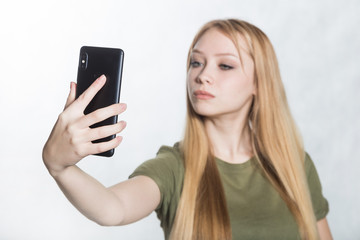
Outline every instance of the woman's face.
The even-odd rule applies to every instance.
[[[254,64],[251,58],[248,54],[246,44],[242,37],[239,37],[238,44],[239,42],[242,64],[236,47],[230,39],[216,29],[210,29],[201,37],[194,47],[190,56],[190,66],[187,77],[187,89],[190,101],[196,113],[204,117],[235,116],[244,111],[248,112],[252,101],[253,96],[256,92],[254,82]]]

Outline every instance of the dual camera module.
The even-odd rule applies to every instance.
[[[80,55],[80,60],[79,65],[80,69],[85,70],[87,69],[88,61],[88,54],[85,52]]]

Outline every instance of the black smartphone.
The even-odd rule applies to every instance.
[[[100,90],[89,104],[84,111],[84,114],[88,114],[100,108],[106,107],[115,103],[119,103],[121,86],[122,73],[124,57],[124,53],[123,50],[116,48],[108,48],[98,47],[82,46],[80,51],[77,80],[76,97],[77,98],[99,77],[103,74],[106,76],[106,82],[102,89]],[[100,127],[105,125],[109,125],[117,123],[117,115],[104,120],[89,127],[93,128]],[[113,135],[93,141],[93,143],[97,143],[111,140],[117,136]],[[114,149],[95,155],[110,157],[114,154]]]

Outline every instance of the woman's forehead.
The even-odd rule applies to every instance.
[[[239,52],[249,53],[248,49],[247,44],[244,37],[238,33],[237,39],[235,39],[238,46],[236,46],[231,38],[222,32],[215,28],[213,28],[208,30],[201,36],[192,49],[192,53],[196,53],[214,55],[231,55],[239,57]]]

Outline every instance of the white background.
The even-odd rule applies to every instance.
[[[212,19],[233,17],[246,20],[258,26],[269,36],[276,50],[290,105],[295,118],[302,132],[306,148],[316,164],[323,186],[324,193],[330,204],[328,220],[335,239],[360,239],[360,190],[360,128],[359,124],[360,104],[360,2],[348,0],[338,1],[320,0],[284,1],[277,0],[212,1],[208,0],[194,1],[144,1],[9,1],[0,3],[0,82],[0,235],[1,239],[163,239],[163,234],[155,214],[139,222],[125,227],[101,227],[82,216],[65,198],[43,165],[41,157],[42,148],[58,115],[62,111],[69,89],[70,81],[76,81],[79,48],[83,45],[118,47],[125,51],[125,60],[121,101],[128,103],[128,111],[119,118],[127,121],[129,127],[123,132],[124,140],[113,158],[87,157],[79,166],[108,186],[123,180],[143,161],[154,157],[161,144],[171,145],[182,138],[185,115],[185,66],[187,51],[193,37],[202,24]]]

